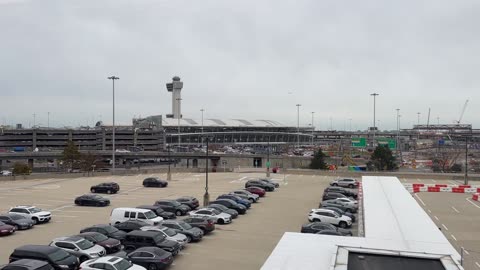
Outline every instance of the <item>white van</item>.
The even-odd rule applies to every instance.
[[[163,218],[156,215],[153,211],[145,209],[133,208],[116,208],[112,210],[110,220],[110,225],[117,224],[129,220],[140,220],[145,222],[153,226],[159,225],[163,220]]]

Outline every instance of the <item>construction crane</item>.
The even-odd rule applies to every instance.
[[[469,101],[468,98],[465,102],[463,107],[458,121],[456,121],[457,125],[460,125],[461,122],[467,106]]]

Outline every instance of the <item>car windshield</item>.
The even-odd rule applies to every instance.
[[[183,229],[188,230],[192,228],[192,226],[187,223],[183,222],[179,223],[179,224]]]
[[[212,209],[212,212],[216,215],[222,214],[221,213],[221,212],[215,209]]]
[[[172,201],[172,205],[177,207],[183,205],[181,203],[176,201]]]
[[[32,213],[37,213],[43,211],[41,209],[37,208],[31,208],[28,210]]]
[[[58,250],[48,255],[49,258],[53,261],[59,261],[64,259],[70,256],[67,252],[61,249],[58,249]]]
[[[170,237],[175,236],[177,234],[176,231],[173,230],[169,228],[168,228],[163,231]]]
[[[10,215],[10,218],[14,220],[26,219],[22,216],[20,215],[19,215]]]
[[[92,198],[100,200],[101,198],[102,200],[102,197],[98,195],[93,195]]]
[[[147,219],[153,219],[157,217],[152,211],[148,211],[144,213]]]
[[[0,226],[2,226],[6,225],[4,222],[0,221]]]
[[[81,241],[76,243],[78,247],[82,250],[88,249],[93,247],[94,245],[93,243],[87,240],[83,240]]]
[[[115,268],[118,270],[125,270],[131,267],[132,267],[133,264],[130,262],[124,259],[121,259],[120,261],[114,264]]]
[[[154,237],[154,241],[157,243],[160,243],[164,241],[165,240],[165,236],[163,234],[159,233]]]
[[[223,211],[227,210],[228,208],[222,205],[214,205],[214,208],[219,209],[221,209]]]
[[[100,233],[96,234],[93,237],[94,240],[98,242],[100,242],[104,241],[108,239],[108,237]]]
[[[118,231],[118,229],[112,226],[107,226],[103,228],[108,232],[106,233],[114,233]]]

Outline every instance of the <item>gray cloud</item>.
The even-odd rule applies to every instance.
[[[8,123],[31,122],[33,113],[37,114],[37,123],[45,124],[47,112],[51,112],[52,122],[56,124],[73,125],[91,123],[101,115],[106,122],[111,118],[111,82],[105,78],[113,73],[120,77],[117,86],[117,118],[126,125],[134,115],[164,114],[170,112],[170,97],[164,86],[174,75],[179,75],[185,83],[183,94],[184,116],[200,118],[200,108],[206,108],[206,117],[261,119],[271,119],[296,126],[296,104],[301,103],[301,124],[308,125],[311,119],[310,111],[315,111],[315,126],[327,129],[331,117],[335,129],[348,128],[351,117],[353,128],[364,129],[372,122],[373,101],[369,94],[378,91],[377,116],[383,129],[395,128],[396,107],[401,109],[403,127],[417,122],[417,112],[421,112],[422,122],[426,122],[428,107],[432,109],[431,122],[454,123],[466,99],[471,99],[463,120],[478,127],[478,101],[480,80],[476,73],[480,67],[478,28],[480,5],[476,0],[446,1],[337,1],[188,1],[119,0],[105,1],[25,1],[1,0],[0,5],[1,41],[0,48],[0,96],[2,103],[1,117]]]

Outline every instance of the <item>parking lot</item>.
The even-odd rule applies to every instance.
[[[472,269],[480,269],[480,203],[471,200],[472,194],[453,193],[441,192],[421,192],[414,195],[420,206],[422,206],[453,246],[460,252],[462,246],[465,250],[464,255],[464,268],[469,270]],[[430,179],[426,180],[418,179],[401,179],[402,182],[433,184],[445,184],[454,185],[463,184],[463,182],[458,180],[440,180]],[[472,185],[480,185],[480,183],[475,182],[471,182]]]
[[[93,224],[108,223],[111,210],[117,207],[133,207],[143,204],[153,204],[157,199],[175,198],[186,195],[196,196],[202,203],[204,191],[204,175],[192,173],[173,174],[173,179],[167,188],[143,188],[142,183],[143,179],[152,175],[116,176],[67,179],[60,179],[5,181],[0,182],[0,212],[6,212],[13,205],[33,205],[52,211],[53,219],[50,223],[35,226],[32,230],[18,231],[13,235],[0,238],[0,263],[7,263],[9,255],[15,247],[26,244],[49,244],[51,240],[57,237],[77,234],[82,228]],[[280,182],[281,186],[274,192],[270,192],[250,209],[247,214],[236,219],[230,225],[217,225],[217,229],[212,234],[206,235],[201,242],[189,244],[175,259],[171,269],[212,269],[212,265],[220,269],[259,269],[274,248],[285,231],[299,231],[302,224],[307,222],[307,215],[310,209],[317,207],[324,189],[334,176],[293,175],[272,174],[272,179]],[[105,181],[114,181],[120,184],[122,190],[116,195],[103,195],[111,199],[111,206],[100,208],[74,206],[73,199],[77,196],[89,192],[90,186]],[[209,177],[211,200],[219,195],[243,187],[246,180],[265,176],[260,173],[211,173]],[[165,174],[153,175],[165,179]]]

